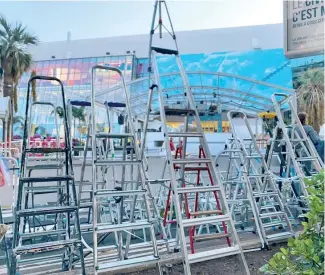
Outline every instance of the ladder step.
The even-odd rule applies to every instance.
[[[301,158],[297,158],[296,161],[302,162],[303,161],[311,161],[319,159],[316,157],[299,157]]]
[[[35,192],[33,193],[40,192],[56,192],[61,189],[66,187],[63,185],[58,185],[54,186],[37,186],[25,187],[25,191],[28,192]]]
[[[191,212],[190,215],[193,216],[211,215],[213,215],[218,214],[218,215],[222,214],[222,210],[218,210],[216,209],[214,210],[207,210],[201,211]]]
[[[165,111],[165,115],[168,116],[182,116],[193,115],[195,114],[195,110],[189,109],[179,109],[169,108],[165,108],[164,111]]]
[[[293,235],[291,232],[283,232],[279,233],[270,235],[267,235],[266,238],[267,240],[271,240],[275,241],[276,240],[289,238],[294,236]]]
[[[134,138],[134,135],[130,133],[96,133],[96,138]]]
[[[95,164],[99,166],[104,165],[137,165],[141,164],[141,161],[139,160],[132,161],[128,160],[122,161],[124,160],[97,160],[96,159]]]
[[[278,216],[282,216],[286,214],[285,213],[280,211],[276,211],[278,212],[271,212],[267,213],[259,214],[260,218],[266,218]]]
[[[130,268],[147,264],[155,263],[159,261],[159,257],[151,256],[143,256],[145,257],[140,257],[128,259],[127,260],[117,261],[107,263],[99,264],[96,268],[99,274],[100,272],[115,271],[126,268]]]
[[[80,203],[80,208],[89,208],[93,206],[92,202],[84,202]]]
[[[68,149],[66,148],[44,148],[40,147],[42,148],[27,148],[25,151],[28,153],[47,153],[45,154],[50,153],[62,153],[67,152]]]
[[[19,217],[26,216],[43,215],[50,214],[63,213],[76,211],[78,208],[75,206],[53,206],[55,207],[37,208],[20,210],[16,212],[17,216],[21,216]]]
[[[176,164],[190,164],[207,163],[211,163],[211,160],[209,159],[202,159],[199,158],[195,159],[173,159],[173,163]]]
[[[278,221],[274,221],[267,223],[263,224],[263,226],[264,228],[276,226],[284,226],[288,225],[283,221],[279,220]]]
[[[194,186],[190,187],[185,187],[179,188],[178,187],[177,192],[181,194],[186,193],[192,193],[207,192],[220,191],[220,187],[218,186]]]
[[[239,246],[237,245],[236,245],[232,247],[226,247],[212,250],[194,253],[195,254],[189,254],[188,257],[190,264],[195,263],[210,260],[223,257],[239,254],[240,252]]]
[[[190,137],[196,138],[194,137],[198,138],[203,137],[203,134],[201,133],[194,133],[190,132],[180,133],[176,133],[172,132],[167,134],[169,135],[167,136],[172,137],[187,137],[192,138]]]
[[[73,246],[81,242],[79,241],[81,240],[73,239],[69,239],[71,240],[66,240],[50,242],[34,244],[30,245],[19,246],[13,249],[13,253],[17,255],[28,253],[39,252],[51,251],[52,250],[61,249],[68,246]]]
[[[95,192],[96,195],[99,196],[130,196],[134,195],[145,194],[147,190],[143,189],[144,190],[125,190],[127,191],[110,190],[103,189]]]
[[[20,234],[20,237],[23,239],[27,239],[37,237],[45,236],[58,235],[65,234],[67,231],[64,229],[60,229],[62,230],[56,230],[42,231],[38,232],[24,233]]]
[[[150,228],[152,225],[152,223],[146,220],[137,220],[134,222],[126,222],[119,224],[107,224],[97,225],[97,228],[96,226],[95,230],[97,233],[102,233],[119,231],[137,229]]]
[[[264,193],[254,193],[254,195],[252,196],[256,197],[260,197],[271,196],[275,196],[279,194],[276,192],[266,192]]]
[[[170,179],[158,179],[156,180],[146,180],[146,182],[152,184],[156,184],[170,182]]]
[[[151,47],[152,50],[158,53],[172,55],[178,55],[178,51],[176,50],[162,48],[156,47]]]
[[[252,155],[250,156],[245,156],[245,159],[258,159],[263,157],[259,155]]]
[[[73,180],[73,177],[71,176],[53,176],[51,177],[38,177],[20,178],[21,183],[22,182],[27,182],[25,183],[31,182],[35,182],[33,183],[40,182],[49,182],[64,181],[68,181]]]
[[[190,219],[184,219],[183,222],[183,226],[186,227],[194,226],[199,225],[213,224],[225,221],[229,221],[229,219],[230,219],[228,214],[224,215],[220,215],[216,216],[203,217]]]
[[[41,170],[62,169],[63,165],[64,164],[36,164],[34,165],[27,165],[27,170]]]
[[[221,233],[216,233],[214,234],[203,234],[195,236],[193,236],[193,239],[197,242],[208,240],[218,239],[222,238],[226,238],[229,237],[229,234]]]

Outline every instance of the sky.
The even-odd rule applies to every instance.
[[[67,31],[71,31],[71,40],[80,39],[141,34],[145,34],[149,32],[152,16],[154,0],[149,0],[87,1],[14,1],[0,1],[0,14],[5,16],[12,23],[19,21],[26,25],[31,33],[35,34],[44,42],[67,40]],[[283,21],[282,0],[195,0],[169,0],[167,3],[176,33],[178,31],[256,25],[282,23]]]

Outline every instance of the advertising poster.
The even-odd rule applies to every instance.
[[[324,0],[315,0],[313,1],[284,1],[284,41],[285,55],[289,58],[294,58],[303,57],[321,54],[324,52]]]

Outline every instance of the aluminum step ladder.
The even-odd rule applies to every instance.
[[[304,200],[308,195],[305,183],[304,182],[304,178],[312,176],[319,173],[320,170],[324,168],[324,165],[313,144],[307,136],[299,119],[291,98],[288,95],[276,93],[272,95],[272,100],[277,116],[277,127],[282,131],[287,153],[287,168],[286,175],[290,177],[296,176],[298,183],[299,181],[300,189],[299,193]],[[281,107],[287,104],[291,113],[292,121],[291,125],[286,125],[281,111]]]
[[[157,0],[155,3],[151,27],[149,49],[149,66],[148,68],[150,80],[150,73],[153,72],[155,85],[158,85],[158,100],[164,138],[170,178],[170,182],[173,195],[173,204],[175,208],[178,234],[180,243],[180,248],[183,260],[184,274],[188,275],[191,274],[190,264],[232,255],[238,255],[243,266],[243,274],[250,274],[233,222],[230,216],[223,189],[218,179],[217,172],[206,141],[189,83],[180,58],[177,46],[176,37],[165,1]],[[181,109],[172,109],[165,106],[165,99],[158,69],[156,54],[161,54],[174,56],[184,87],[184,93],[181,92],[183,105]],[[210,226],[210,224],[217,225],[225,224],[226,231],[223,238],[230,239],[229,247],[224,242],[218,243],[220,234],[207,234],[204,240],[214,245],[206,247],[202,250],[196,249],[195,253],[190,253],[187,248],[187,239],[185,233],[187,230],[190,238],[196,235],[196,228],[202,225]],[[220,205],[220,210],[215,204],[215,209],[211,211],[187,211],[187,215],[183,217],[182,205],[186,204],[186,196],[192,193],[212,193]],[[209,186],[195,186],[186,187],[184,178],[186,168],[199,166],[207,168],[207,173],[210,172],[211,182]],[[167,49],[152,46],[154,31],[159,28],[160,39],[162,36],[162,30],[164,26],[162,18],[163,6],[168,17],[171,31],[168,31],[174,41],[176,49]],[[168,133],[166,115],[176,115],[184,117],[184,132],[178,133]],[[202,158],[191,158],[187,156],[187,142],[189,138],[195,138],[200,140],[200,145],[203,152]],[[182,147],[182,158],[174,159],[169,144],[170,137],[181,138],[183,142]],[[190,117],[194,119],[197,129],[196,133],[188,131]],[[181,178],[177,178],[175,170],[175,166],[179,166]],[[157,12],[158,14],[158,26],[155,27]]]
[[[232,218],[237,229],[237,231],[244,231],[256,234],[261,245],[259,249],[264,249],[264,241],[257,219],[258,215],[254,206],[254,198],[248,187],[244,177],[241,161],[244,157],[243,150],[237,149],[234,137],[225,143],[225,149],[216,156],[216,166],[220,179],[223,184],[227,200]]]
[[[241,164],[243,178],[246,183],[247,188],[253,199],[256,214],[255,217],[258,221],[259,227],[263,237],[266,246],[280,240],[287,239],[295,235],[292,228],[288,215],[282,200],[282,196],[280,191],[273,176],[270,172],[263,156],[258,146],[253,132],[249,124],[246,114],[240,111],[230,111],[227,115],[233,133],[235,147],[234,149],[242,152],[242,154],[238,154]],[[239,135],[233,122],[233,118],[234,114],[240,114],[249,133],[252,144],[253,145],[248,147],[252,149],[250,153],[244,143],[240,140]]]
[[[130,101],[123,74],[120,70],[116,68],[97,65],[92,68],[92,87],[91,106],[92,110],[91,115],[91,138],[92,148],[96,148],[96,139],[109,139],[122,140],[122,155],[118,157],[116,156],[110,157],[108,154],[106,159],[99,159],[95,150],[92,150],[93,215],[93,253],[94,275],[108,271],[113,272],[119,270],[139,266],[145,264],[156,264],[160,275],[161,273],[157,244],[154,228],[157,218],[150,208],[150,195],[147,189],[144,165],[141,155],[140,149],[136,139],[136,135],[132,119],[132,113],[130,107]],[[127,119],[127,131],[123,133],[97,133],[96,128],[96,112],[95,108],[96,96],[94,85],[95,77],[95,73],[97,69],[115,72],[120,76],[125,99]],[[101,165],[115,166],[120,169],[119,188],[111,189],[102,189],[98,190],[96,182],[97,178],[97,171],[96,166]],[[106,261],[100,263],[98,253],[98,235],[109,232],[117,234],[117,243],[113,245],[116,257],[114,261]],[[134,234],[135,230],[149,230],[150,241],[143,236],[144,241],[152,250],[151,255],[140,256],[136,255],[129,256],[131,242],[131,238]],[[107,203],[108,198],[119,198],[116,202],[118,209],[117,221],[103,222],[99,214],[98,209],[102,204]],[[136,171],[138,171],[138,177],[133,178],[133,189],[126,189],[127,184],[125,172],[127,166],[133,166]],[[146,214],[144,219],[136,219],[136,208],[138,204],[138,197],[143,199],[141,201]],[[127,146],[129,142],[133,147],[134,153],[132,159],[127,152]],[[126,200],[130,206],[129,211],[125,211]],[[124,219],[127,215],[128,219]],[[126,233],[126,237],[122,236]]]
[[[34,260],[31,258],[21,259],[22,256],[32,253],[41,253],[51,251],[63,251],[61,254],[61,264],[63,270],[71,270],[72,266],[72,260],[76,258],[80,261],[82,274],[86,275],[81,241],[81,234],[77,202],[77,196],[74,179],[70,141],[70,133],[68,125],[64,90],[62,82],[58,78],[43,76],[35,76],[29,79],[27,92],[23,143],[22,152],[20,176],[19,180],[16,206],[14,210],[13,243],[11,259],[10,274],[15,275],[19,272],[19,264]],[[30,96],[32,83],[38,81],[49,81],[58,83],[63,108],[64,144],[63,149],[58,143],[56,148],[30,148],[28,142],[30,134]],[[58,175],[42,177],[38,176],[34,177],[29,176],[27,165],[29,154],[54,154],[56,159],[64,158],[64,164],[63,175]],[[30,207],[24,203],[24,195],[27,189],[32,188],[35,193],[38,189],[44,194],[53,192],[53,189],[59,190],[60,198],[56,204]],[[47,230],[31,232],[27,233],[23,231],[25,220],[29,222],[31,217],[38,217],[52,215],[55,217],[53,227]],[[26,239],[35,238],[41,237],[41,240],[31,244],[26,244]],[[45,256],[37,261],[39,264],[46,263]],[[26,186],[30,183],[36,184],[30,187]]]

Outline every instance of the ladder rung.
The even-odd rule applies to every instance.
[[[189,214],[192,216],[198,216],[207,215],[222,214],[222,210],[214,209],[216,210],[207,210],[192,212]]]
[[[96,195],[99,196],[129,196],[141,194],[145,194],[147,190],[143,189],[144,190],[127,190],[123,191],[115,190],[109,190],[103,189],[95,192]]]
[[[229,236],[229,234],[221,233],[216,233],[214,234],[204,234],[193,236],[193,239],[197,242],[201,241],[217,239],[230,237]]]
[[[165,111],[165,115],[168,116],[182,116],[193,115],[195,114],[195,110],[189,109],[179,109],[169,108],[165,108],[164,111]]]
[[[96,138],[122,138],[120,139],[125,138],[133,138],[134,136],[133,134],[129,133],[96,133]]]
[[[211,250],[200,252],[195,253],[193,254],[189,254],[188,257],[190,263],[194,263],[204,261],[210,260],[227,256],[235,255],[240,253],[240,250],[238,245],[236,245],[232,247],[227,247]]]
[[[219,191],[220,189],[220,187],[218,186],[194,186],[192,187],[185,187],[179,188],[178,187],[177,192],[182,194],[185,193],[191,193],[208,192]]]
[[[20,178],[21,183],[22,182],[27,182],[25,183],[32,182],[47,182],[64,181],[68,181],[73,180],[73,177],[71,176],[54,176],[50,177],[38,177]]]
[[[161,183],[170,182],[170,179],[159,179],[155,180],[146,180],[147,183],[153,184],[157,184]]]
[[[184,219],[183,222],[183,226],[186,227],[194,226],[199,225],[213,224],[229,220],[229,216],[226,214],[227,215],[223,215],[204,217],[188,219]]]
[[[28,165],[27,168],[29,170],[41,170],[45,169],[43,170],[57,169],[61,169],[63,166],[63,164],[37,164],[35,165]]]
[[[13,253],[17,255],[27,253],[37,252],[54,250],[63,248],[68,246],[72,246],[77,244],[80,243],[80,240],[74,239],[69,239],[71,240],[66,240],[50,242],[34,244],[30,245],[19,246],[13,249]]]
[[[146,265],[152,263],[158,262],[159,261],[159,257],[151,256],[145,256],[143,257],[138,257],[120,261],[116,261],[107,263],[99,264],[96,268],[96,270],[101,272],[112,271],[121,270],[119,269],[135,267],[141,265]]]
[[[172,132],[167,134],[169,135],[167,136],[172,137],[187,137],[191,138],[191,137],[195,138],[195,137],[199,138],[203,136],[203,134],[201,133],[194,133],[190,132],[180,133],[174,133]]]
[[[24,233],[20,234],[20,237],[23,239],[33,238],[36,237],[45,236],[58,235],[65,234],[67,231],[64,229],[60,229],[62,230],[56,230],[42,231],[38,232]]]
[[[255,159],[262,158],[262,156],[256,155],[251,155],[249,156],[245,156],[245,159]]]
[[[77,210],[78,208],[75,206],[55,206],[53,207],[37,208],[20,210],[15,213],[19,216],[30,216],[39,215],[54,214],[59,213],[72,212]]]
[[[311,161],[319,159],[316,157],[299,157],[301,158],[297,158],[296,161]]]
[[[124,160],[97,160],[96,159],[95,164],[99,166],[102,165],[137,165],[141,164],[141,161],[139,160],[132,161],[128,160],[122,161]]]
[[[258,197],[273,196],[278,195],[278,193],[276,192],[267,192],[263,193],[254,193],[254,197]]]
[[[280,239],[288,238],[293,237],[293,234],[290,232],[283,232],[279,233],[270,235],[267,235],[266,238],[268,240],[272,240],[274,241]]]
[[[212,161],[209,159],[205,159],[207,158],[203,159],[198,158],[196,159],[174,159],[173,162],[175,164],[192,164],[205,163],[209,163]]]
[[[112,232],[119,231],[137,229],[150,228],[152,225],[152,223],[146,220],[137,220],[134,222],[126,222],[119,224],[107,224],[97,225],[96,229],[94,230],[98,233]]]
[[[178,51],[176,50],[162,48],[156,47],[151,47],[151,49],[158,53],[170,55],[178,55]]]
[[[25,187],[26,192],[29,193],[39,194],[54,193],[58,192],[61,188],[62,189],[67,187],[63,185],[59,185],[55,186],[39,186]]]
[[[279,220],[275,221],[274,221],[267,223],[263,224],[263,226],[264,228],[276,226],[284,226],[287,224],[283,221]]]
[[[267,218],[277,216],[281,216],[285,215],[285,213],[280,211],[275,211],[277,212],[271,212],[267,213],[259,214],[260,218]]]
[[[67,148],[44,148],[40,147],[42,148],[27,148],[25,151],[28,153],[62,153],[67,151]]]
[[[91,202],[82,202],[84,203],[80,203],[80,208],[89,208],[93,206],[93,203]]]

